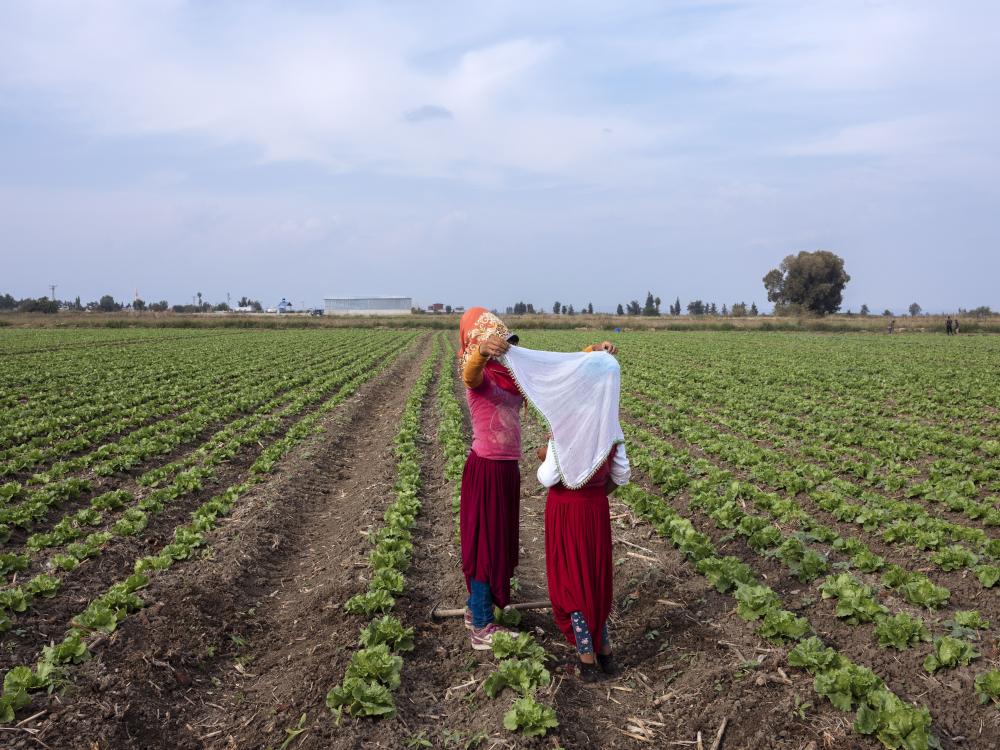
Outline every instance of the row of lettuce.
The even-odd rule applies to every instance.
[[[138,592],[150,584],[151,579],[177,562],[190,559],[198,548],[206,544],[206,535],[215,528],[221,518],[229,514],[242,497],[256,485],[264,481],[280,459],[295,446],[317,432],[324,417],[357,391],[359,387],[389,366],[396,358],[391,356],[361,361],[333,393],[290,427],[283,436],[270,443],[251,466],[241,482],[232,485],[200,505],[190,515],[190,522],[174,529],[172,540],[154,554],[136,560],[132,573],[112,585],[72,619],[70,626],[61,640],[43,648],[35,665],[16,665],[5,674],[0,702],[0,723],[11,723],[16,717],[16,712],[31,704],[31,692],[42,691],[52,692],[69,683],[71,677],[70,668],[91,658],[89,647],[92,637],[113,633],[127,616],[146,605]]]
[[[401,654],[414,649],[414,630],[389,613],[396,605],[395,597],[403,593],[406,584],[405,574],[412,560],[413,544],[412,532],[422,505],[419,496],[421,486],[419,438],[423,405],[433,378],[440,348],[436,339],[431,352],[426,358],[419,375],[408,396],[394,442],[396,465],[395,497],[383,514],[384,525],[368,535],[372,546],[368,559],[370,574],[367,590],[350,598],[344,605],[347,612],[370,619],[360,631],[359,643],[361,648],[354,652],[341,682],[329,690],[325,701],[339,723],[345,714],[354,717],[388,717],[395,714],[395,704],[392,693],[400,684],[403,661]]]

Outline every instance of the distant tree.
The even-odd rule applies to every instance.
[[[573,306],[571,303],[568,307],[567,314],[571,316],[575,315],[575,311]]]
[[[637,300],[632,300],[627,307],[627,315],[637,316],[641,314],[642,308]]]
[[[642,315],[647,316],[655,316],[660,314],[656,306],[654,297],[651,292],[647,292],[647,295],[645,303],[642,309]]]
[[[706,314],[706,307],[704,301],[700,300],[694,300],[688,303],[687,310],[690,315],[700,316]]]
[[[29,312],[49,314],[57,313],[59,306],[57,300],[51,300],[46,296],[35,299],[30,297],[20,301],[18,310],[22,312]]]
[[[13,296],[8,293],[4,293],[3,295],[0,295],[0,310],[13,310],[17,308],[18,302]]]
[[[891,317],[893,314],[892,310],[888,309],[885,309],[882,314],[882,315],[887,317]]]
[[[149,309],[154,312],[166,312],[169,308],[168,302],[165,300],[161,300],[158,302],[152,303],[149,305]]]
[[[122,305],[116,302],[111,295],[103,295],[98,302],[98,309],[103,312],[113,312],[122,310]]]
[[[72,309],[76,311],[81,311],[84,309],[79,296],[77,296],[71,306],[71,310]]]
[[[625,312],[621,303],[619,303],[616,310],[616,314],[620,316],[625,314]]]
[[[661,299],[657,296],[654,300],[655,304],[656,312],[657,315],[660,315],[661,301]]]
[[[201,292],[199,291],[196,296],[197,296],[197,304],[200,308],[202,305],[202,298],[203,296]]]
[[[506,314],[511,316],[514,312],[514,308],[511,306],[507,306],[506,309]]]
[[[990,307],[983,305],[984,306],[979,306],[968,311],[968,314],[972,315],[978,318],[984,318],[992,316],[994,314]]]
[[[451,314],[453,310],[452,306],[450,305],[446,305],[445,307],[445,311],[447,314]]]
[[[755,302],[752,302],[751,307],[749,312],[750,316],[758,316],[759,312]]]
[[[593,305],[592,303],[588,303],[587,308],[587,314],[592,315],[594,314],[594,310]]]
[[[721,314],[722,316],[726,316],[729,314],[725,303],[723,303],[721,310]]]
[[[672,315],[679,316],[682,311],[681,302],[678,295],[675,302],[674,306],[671,312]]]
[[[224,302],[220,302],[211,309],[216,312],[229,312],[231,309],[228,304]]]
[[[556,315],[560,314],[562,307],[560,302],[556,301],[553,305],[553,314],[557,314]]]
[[[730,313],[733,317],[745,317],[747,314],[747,307],[745,302],[740,302],[738,303],[733,303],[731,308]]]
[[[819,316],[836,312],[841,306],[843,289],[851,278],[845,271],[843,259],[832,252],[822,250],[813,252],[802,251],[796,255],[788,255],[778,267],[768,272],[763,279],[769,300],[781,306],[796,305]]]
[[[863,317],[867,317],[871,314],[867,304],[862,304],[860,311],[860,315]]]
[[[535,313],[535,309],[533,304],[528,302],[526,312],[529,314],[534,315]]]
[[[146,309],[146,304],[144,300],[140,299],[135,299],[132,303],[132,308],[134,311],[141,312]]]
[[[562,306],[561,304],[560,314],[565,315],[567,314],[568,310],[567,306],[564,303]]]
[[[916,317],[921,313],[922,309],[918,303],[914,302],[909,306],[908,310],[911,317]]]
[[[718,311],[715,303],[714,302],[709,305],[709,306],[707,310],[707,313],[713,315],[717,315]]]

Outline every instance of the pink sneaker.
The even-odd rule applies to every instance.
[[[501,632],[512,632],[507,628],[497,625],[494,623],[490,623],[482,628],[472,630],[471,639],[472,649],[480,651],[488,651],[492,650],[492,642],[494,634]]]
[[[466,606],[464,613],[464,624],[466,629],[470,631],[475,630],[474,626],[473,617],[470,609]]]

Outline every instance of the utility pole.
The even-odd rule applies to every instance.
[[[49,286],[51,293],[50,299],[54,301],[55,299],[55,295],[56,285],[54,284],[50,284]]]

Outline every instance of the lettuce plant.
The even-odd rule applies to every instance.
[[[974,687],[977,698],[982,705],[991,702],[1000,706],[1000,669],[993,669],[986,672],[979,674],[975,679]]]
[[[777,596],[770,587],[763,585],[756,585],[738,584],[735,595],[738,602],[737,613],[744,620],[752,621],[760,619],[768,612],[780,608],[780,603]]]
[[[497,670],[486,679],[483,684],[483,690],[489,697],[493,698],[508,687],[523,696],[531,695],[539,687],[548,685],[551,679],[548,671],[541,662],[535,659],[524,659],[511,658],[500,661]]]
[[[810,628],[808,621],[804,618],[796,617],[793,613],[786,610],[771,610],[764,615],[762,623],[758,629],[757,634],[772,641],[780,641],[784,640],[795,641],[799,640],[809,632]]]
[[[891,647],[900,650],[904,650],[920,642],[930,640],[929,634],[921,619],[912,617],[905,612],[901,612],[891,617],[880,618],[876,623],[875,632],[879,645],[884,648]]]
[[[377,645],[365,648],[355,652],[345,673],[345,679],[354,678],[359,678],[366,681],[375,681],[392,690],[396,689],[400,683],[400,673],[402,665],[402,658],[392,654],[386,644],[382,643]]]
[[[934,638],[932,652],[928,655],[923,664],[924,669],[929,673],[933,673],[941,669],[953,668],[959,666],[965,666],[981,655],[966,641],[949,636]]]
[[[870,692],[859,706],[854,724],[855,731],[865,735],[875,734],[885,747],[894,750],[898,748],[905,750],[937,750],[941,745],[931,732],[931,718],[927,707],[916,707],[905,703],[896,695],[884,687],[878,687]]]
[[[558,723],[553,709],[536,702],[532,695],[517,699],[511,709],[504,717],[503,723],[505,728],[511,731],[520,730],[526,737],[544,736],[549,729],[557,727]]]
[[[391,615],[386,615],[378,619],[372,621],[361,631],[360,638],[361,646],[370,647],[384,644],[395,652],[414,650],[414,629],[410,627],[404,627],[398,618]]]
[[[345,677],[342,683],[333,687],[327,694],[326,705],[334,714],[338,725],[344,712],[354,717],[372,716],[381,717],[392,717],[395,713],[395,704],[389,689],[377,682]]]
[[[713,557],[705,557],[697,563],[696,568],[698,572],[703,574],[720,593],[724,593],[732,589],[738,584],[751,584],[755,579],[751,568],[736,557],[729,556],[721,558]]]
[[[385,613],[392,609],[395,603],[394,597],[383,589],[375,589],[352,596],[345,604],[345,609],[348,613],[369,616],[378,613]]]
[[[503,632],[498,632],[493,636],[492,647],[494,656],[498,659],[506,659],[512,657],[543,662],[546,657],[545,651],[532,637],[530,633],[519,633],[515,635]]]

